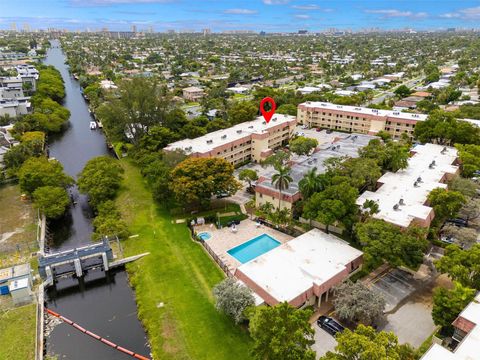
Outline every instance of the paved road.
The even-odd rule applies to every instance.
[[[315,334],[314,336],[315,342],[312,346],[312,349],[316,351],[317,359],[325,355],[329,351],[333,351],[337,343],[334,337],[322,329],[314,322],[313,326],[315,330]]]

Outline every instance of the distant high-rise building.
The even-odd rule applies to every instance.
[[[175,34],[175,30],[171,29],[166,31],[168,32],[166,33],[171,34]]]
[[[30,25],[28,23],[24,23],[23,26],[23,31],[25,32],[29,32],[30,30]]]
[[[448,27],[447,32],[455,32],[456,30],[456,28],[449,28]]]
[[[261,31],[260,34],[260,36],[265,36],[266,34],[266,32],[265,31]]]
[[[308,33],[308,30],[298,30],[298,34],[299,34],[303,35]]]
[[[205,36],[211,34],[211,29],[209,28],[204,28],[206,29],[202,29],[203,35]]]
[[[136,25],[132,25],[131,27],[131,31],[134,33],[138,32],[137,31],[137,26]]]
[[[150,33],[154,33],[154,29],[153,26],[150,25],[148,28],[148,32]]]
[[[10,25],[11,31],[12,31],[16,32],[17,30],[17,28],[16,23],[11,23],[11,27]]]

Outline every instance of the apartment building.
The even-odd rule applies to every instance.
[[[198,87],[192,86],[193,87],[188,87],[183,89],[183,96],[186,100],[195,102],[203,98],[204,97],[204,93],[203,89]]]
[[[366,200],[374,200],[379,206],[379,212],[373,215],[374,218],[380,219],[403,228],[413,225],[428,228],[435,216],[433,208],[428,205],[427,199],[431,191],[436,188],[447,188],[447,182],[460,172],[457,164],[457,152],[455,148],[432,144],[416,145],[412,150],[413,156],[409,159],[407,168],[393,173],[389,172],[383,175],[377,182],[377,188],[376,192],[366,191],[356,200],[357,205],[362,206]]]
[[[317,229],[314,229],[277,247],[238,267],[235,272],[235,277],[245,284],[267,304],[273,306],[281,302],[288,302],[291,306],[300,307],[314,305],[320,306],[323,301],[327,301],[335,286],[341,283],[361,267],[363,260],[363,253],[359,250],[352,247],[345,241],[331,234],[327,234]]]
[[[328,142],[323,144],[318,147],[316,152],[309,156],[303,156],[294,159],[291,168],[290,175],[293,179],[288,188],[283,190],[280,198],[280,193],[272,183],[272,178],[276,170],[272,170],[260,176],[256,183],[255,189],[256,195],[256,208],[268,202],[272,204],[276,207],[291,209],[294,203],[302,198],[299,188],[299,183],[306,173],[313,168],[317,168],[317,173],[323,173],[326,169],[324,164],[325,160],[336,157],[358,157],[358,150],[367,145],[369,141],[375,138],[374,136],[357,134],[336,133],[332,142]]]
[[[295,117],[286,115],[275,114],[269,123],[266,123],[262,117],[258,117],[256,120],[239,124],[229,128],[216,131],[194,139],[186,139],[169,144],[164,150],[169,151],[180,150],[193,157],[217,157],[225,159],[236,166],[251,161],[256,162],[260,162],[273,153],[273,151],[288,143],[288,141],[294,132],[296,121]]]
[[[394,139],[399,139],[402,133],[406,133],[409,137],[413,137],[413,132],[417,121],[426,121],[427,115],[399,112],[401,111],[379,110],[362,107],[339,105],[322,102],[305,102],[298,106],[297,118],[298,122],[312,127],[327,128],[335,130],[365,134],[374,135],[383,130],[391,134]]]

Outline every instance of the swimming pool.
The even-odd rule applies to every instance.
[[[205,241],[211,238],[211,234],[207,232],[202,232],[196,235],[198,236],[198,237],[204,241]]]
[[[234,257],[236,259],[243,264],[250,261],[263,254],[281,245],[281,243],[272,237],[266,234],[262,234],[246,242],[227,251],[227,253]]]

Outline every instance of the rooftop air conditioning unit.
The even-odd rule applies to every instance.
[[[417,180],[418,183],[422,183],[423,182],[421,177],[418,177]]]
[[[206,143],[209,144],[213,143],[213,140],[207,140]]]
[[[405,205],[404,199],[402,198],[400,198],[399,203],[399,205]]]
[[[266,125],[266,121],[263,121],[262,124],[265,125]]]
[[[441,149],[441,154],[445,154],[447,151],[447,147],[443,147],[442,151]]]
[[[253,129],[255,127],[252,125],[247,128]]]
[[[222,134],[221,139],[226,139],[227,137],[227,135],[223,135]]]
[[[418,183],[416,180],[414,183],[414,187],[419,187]]]
[[[238,130],[237,131],[238,134],[242,133],[242,130],[240,129]]]
[[[393,208],[396,212],[399,208],[399,204],[395,204],[393,207]]]

